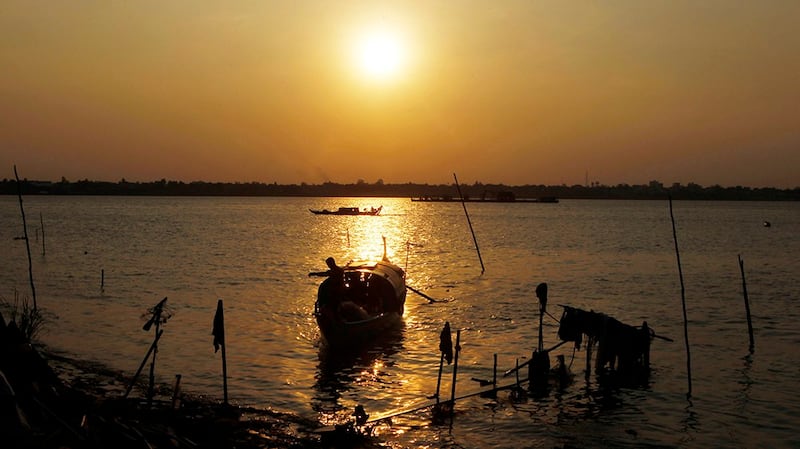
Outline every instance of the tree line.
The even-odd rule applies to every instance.
[[[455,184],[423,184],[413,183],[391,184],[379,180],[374,183],[360,181],[349,184],[326,182],[319,184],[285,184],[252,182],[232,183],[196,181],[190,182],[161,180],[149,182],[129,182],[124,179],[118,182],[81,180],[73,182],[63,179],[59,182],[27,180],[3,179],[0,183],[0,194],[15,195],[20,191],[24,195],[115,195],[138,196],[297,196],[320,197],[448,197],[459,198]],[[664,199],[669,196],[677,200],[732,200],[795,201],[800,200],[800,189],[756,188],[742,186],[726,187],[715,185],[706,187],[693,183],[682,185],[677,183],[667,186],[657,181],[639,185],[620,184],[613,185],[527,185],[513,186],[501,184],[486,184],[479,182],[459,186],[464,197],[489,199],[510,193],[517,199],[553,197],[561,199]]]

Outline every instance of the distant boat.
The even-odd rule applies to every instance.
[[[361,210],[357,207],[339,207],[337,210],[333,211],[327,209],[317,210],[309,209],[313,214],[320,215],[363,215],[374,216],[379,215],[382,209],[382,205],[377,208],[373,208]]]

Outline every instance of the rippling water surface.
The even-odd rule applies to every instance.
[[[414,403],[435,392],[438,367],[438,335],[445,320],[461,332],[458,393],[476,388],[470,377],[490,378],[495,353],[501,372],[524,360],[536,346],[538,315],[534,288],[541,282],[549,283],[549,312],[560,317],[559,303],[602,312],[636,326],[645,320],[659,333],[676,341],[654,340],[651,355],[653,371],[648,383],[638,387],[615,387],[584,379],[585,353],[564,345],[556,351],[571,362],[576,381],[564,391],[514,402],[502,391],[496,400],[475,397],[458,403],[453,425],[432,425],[428,411],[411,414],[374,430],[395,447],[798,447],[800,443],[800,325],[800,203],[676,202],[674,208],[684,278],[691,349],[692,394],[689,400],[680,286],[668,202],[565,200],[558,204],[467,204],[486,270],[483,276],[461,203],[414,203],[407,199],[271,198],[27,197],[25,201],[38,302],[52,317],[42,338],[51,347],[131,373],[136,370],[153,337],[142,329],[142,314],[165,296],[173,313],[159,347],[157,374],[167,384],[180,372],[184,389],[221,398],[220,357],[212,351],[211,325],[218,298],[225,302],[230,397],[236,402],[296,413],[326,424],[347,421],[357,403],[373,414]],[[381,257],[385,235],[390,259],[407,269],[409,285],[441,301],[432,304],[409,291],[404,325],[399,334],[349,355],[330,354],[322,344],[311,313],[318,280],[306,274],[322,269],[329,255],[340,261]],[[13,301],[15,293],[29,294],[28,268],[21,221],[17,197],[0,197],[0,234],[6,250],[0,275],[0,296]],[[756,352],[750,355],[737,254],[743,257],[755,330]],[[384,205],[379,217],[313,216],[307,209]],[[545,347],[557,343],[555,320],[545,318]],[[442,390],[449,395],[452,367],[446,367]]]

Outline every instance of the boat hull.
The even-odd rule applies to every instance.
[[[395,312],[389,312],[363,320],[351,322],[344,321],[337,319],[331,319],[321,314],[316,315],[317,322],[324,340],[330,345],[340,346],[349,345],[360,345],[371,342],[400,328],[402,324],[402,316]]]

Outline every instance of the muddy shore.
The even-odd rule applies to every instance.
[[[145,400],[147,386],[142,382],[134,387],[128,398],[123,398],[131,376],[108,369],[100,364],[68,357],[62,354],[12,338],[4,330],[0,354],[0,446],[8,448],[159,448],[277,448],[380,447],[380,443],[361,435],[348,426],[326,433],[318,432],[319,424],[288,413],[236,405],[226,405],[212,399],[185,392],[175,401],[172,385],[157,385],[152,400]]]

